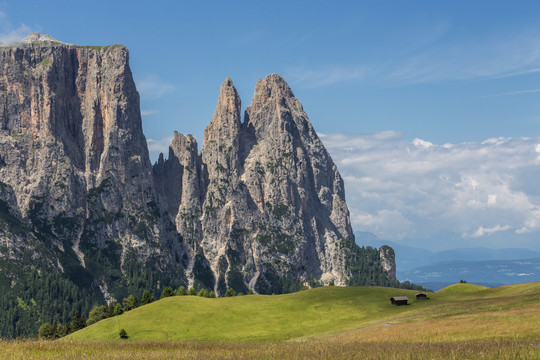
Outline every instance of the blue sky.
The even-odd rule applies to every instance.
[[[143,2],[95,1],[82,3],[70,1],[0,1],[0,42],[11,41],[32,31],[47,33],[61,41],[85,45],[125,44],[130,50],[131,66],[141,97],[144,130],[152,150],[166,149],[173,131],[193,134],[201,141],[204,128],[211,119],[221,83],[227,75],[233,79],[245,106],[249,105],[256,80],[270,73],[278,73],[285,77],[307,112],[345,177],[349,204],[353,217],[353,227],[393,241],[408,241],[418,246],[437,248],[448,246],[432,238],[457,239],[454,244],[502,247],[507,246],[540,248],[540,196],[534,181],[525,181],[521,177],[538,175],[537,145],[540,137],[540,1],[335,1],[203,2],[169,1]],[[451,214],[440,209],[421,212],[406,204],[440,203],[445,196],[453,201],[444,206],[457,209]],[[366,158],[366,153],[386,164],[398,160],[405,165],[402,178]],[[378,184],[389,184],[388,192],[365,184],[368,178]],[[506,197],[506,205],[493,208],[493,199]],[[471,202],[459,203],[466,188]],[[476,196],[485,208],[474,207]],[[480,185],[467,188],[469,180]],[[367,143],[374,145],[368,148],[357,145]],[[505,138],[493,145],[493,138]]]

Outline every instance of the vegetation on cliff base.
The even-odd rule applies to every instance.
[[[428,290],[418,285],[413,284],[408,281],[401,282],[396,280],[389,280],[387,275],[382,266],[382,261],[379,250],[370,246],[364,247],[360,247],[352,239],[342,239],[338,245],[344,250],[346,267],[349,271],[350,275],[347,281],[347,286],[381,286],[419,290],[423,291]],[[385,250],[391,257],[394,253],[393,249],[385,245]]]

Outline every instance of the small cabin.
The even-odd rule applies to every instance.
[[[394,305],[408,305],[408,298],[405,296],[398,296],[394,297],[391,297],[390,300],[393,306]]]
[[[416,296],[416,300],[428,300],[429,298],[427,294],[423,293],[417,293]]]

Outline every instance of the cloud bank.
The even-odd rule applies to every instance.
[[[354,230],[371,232],[385,240],[399,241],[406,238],[434,238],[441,234],[453,234],[465,244],[473,246],[531,246],[531,234],[535,237],[540,233],[540,187],[537,180],[540,176],[540,138],[493,138],[480,143],[469,143],[437,145],[421,139],[406,142],[400,133],[390,131],[367,135],[320,134],[322,140],[334,159],[345,181],[347,201],[351,214]],[[505,239],[494,245],[495,239]]]

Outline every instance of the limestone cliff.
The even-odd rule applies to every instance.
[[[250,289],[263,293],[287,292],[312,279],[324,284],[346,285],[351,273],[346,264],[346,250],[341,243],[343,239],[354,240],[345,198],[343,181],[336,167],[313,128],[302,106],[282,77],[272,74],[256,83],[254,98],[241,123],[241,100],[230,78],[222,84],[213,118],[205,130],[202,150],[197,158],[195,139],[176,133],[166,161],[162,157],[154,167],[155,182],[168,185],[162,188],[162,198],[168,202],[171,219],[175,219],[178,232],[186,235],[196,256],[187,272],[205,280],[200,284],[221,294],[229,287],[244,292]]]
[[[0,181],[11,195],[5,201],[10,213],[19,221],[27,226],[31,234],[55,254],[51,261],[57,271],[65,272],[69,278],[83,286],[99,288],[106,299],[122,296],[137,276],[147,271],[168,282],[175,278],[180,283],[186,281],[175,265],[183,254],[183,246],[180,238],[168,220],[161,217],[153,182],[152,169],[142,128],[138,96],[129,66],[128,51],[124,46],[86,47],[64,44],[50,39],[35,41],[30,36],[24,44],[0,48]],[[7,248],[24,246],[25,241],[18,241],[16,236],[7,241]]]
[[[47,35],[31,34],[22,44],[0,47],[0,292],[3,296],[0,313],[0,336],[33,335],[39,322],[57,320],[65,323],[77,311],[87,314],[92,305],[118,300],[148,288],[157,297],[163,286],[205,288],[223,294],[228,287],[240,292],[279,293],[299,290],[302,286],[366,284],[388,285],[395,277],[395,268],[388,267],[392,253],[363,250],[354,243],[342,178],[291,89],[279,75],[272,74],[257,82],[254,96],[242,119],[240,97],[229,77],[222,85],[214,115],[205,131],[200,153],[196,139],[175,132],[167,157],[161,155],[153,167],[150,162],[140,114],[139,98],[129,65],[129,51],[123,46],[80,46],[59,42]]]
[[[396,268],[395,255],[394,250],[390,247],[385,245],[379,248],[379,256],[381,260],[382,267],[387,275],[388,279],[392,281],[397,281],[396,274]]]

